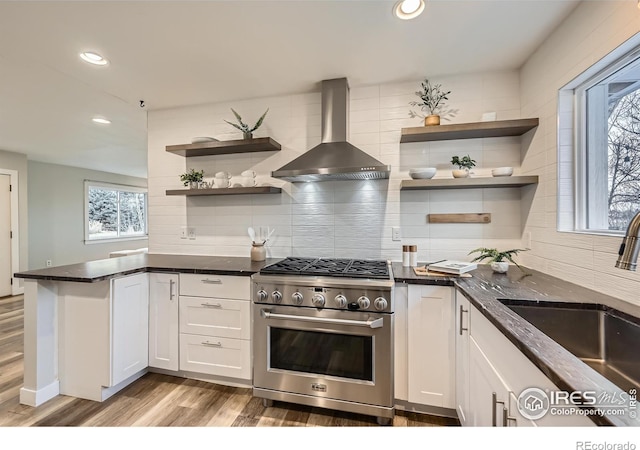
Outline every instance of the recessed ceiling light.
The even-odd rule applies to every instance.
[[[401,0],[396,3],[394,10],[394,14],[399,18],[405,20],[412,19],[420,15],[423,11],[425,7],[425,0]]]
[[[94,122],[100,124],[111,124],[111,121],[107,119],[99,117],[95,117],[91,120]]]
[[[108,64],[108,61],[100,55],[96,53],[92,52],[82,52],[84,53],[80,53],[80,57],[85,61],[92,64],[97,65],[104,65]]]

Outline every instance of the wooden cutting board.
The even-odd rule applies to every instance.
[[[415,274],[422,276],[433,276],[440,277],[444,276],[449,277],[454,277],[469,278],[473,276],[468,273],[459,274],[455,274],[433,271],[429,270],[424,266],[419,266],[413,268]]]

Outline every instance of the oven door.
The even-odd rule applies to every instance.
[[[324,398],[390,407],[393,406],[393,314],[386,314],[351,311],[323,310],[312,308],[254,304],[254,387]]]

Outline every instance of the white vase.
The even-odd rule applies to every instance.
[[[454,178],[465,178],[469,176],[469,169],[463,168],[465,169],[458,169],[452,170],[452,174]]]
[[[497,273],[505,273],[507,272],[509,267],[509,263],[505,261],[500,261],[502,262],[492,262],[491,261],[490,266],[493,271]]]

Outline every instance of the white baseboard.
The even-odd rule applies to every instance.
[[[28,389],[24,387],[20,389],[20,403],[29,406],[37,407],[60,394],[59,381],[57,380],[47,386],[36,391],[37,390]]]

